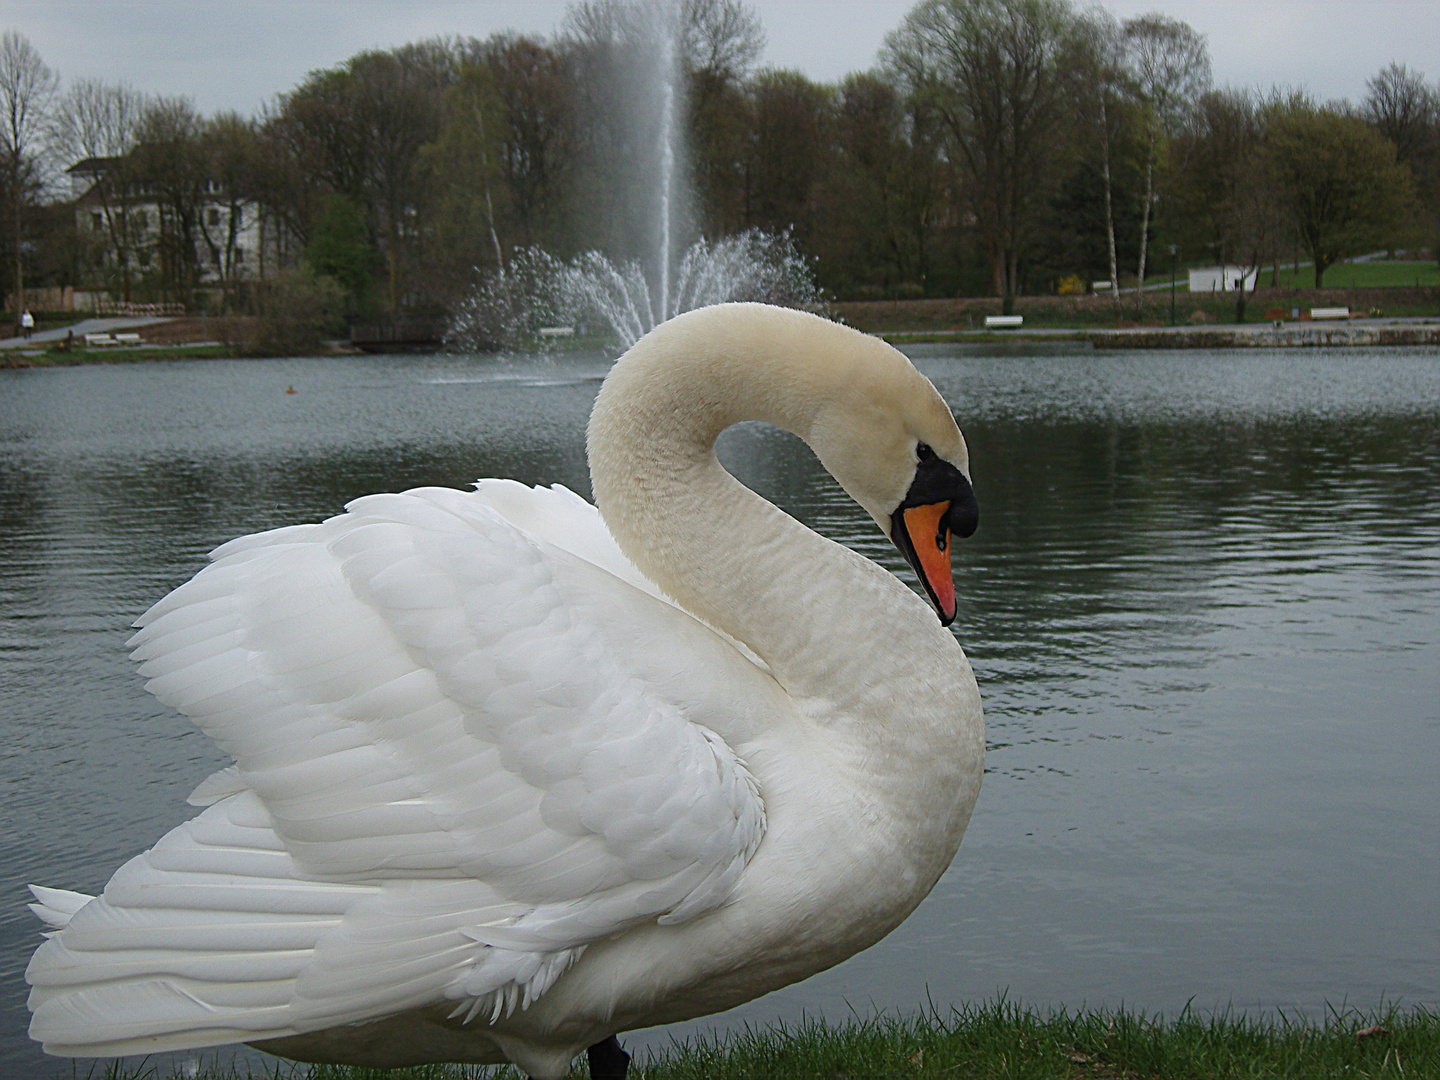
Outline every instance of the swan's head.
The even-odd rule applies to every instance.
[[[956,596],[951,567],[951,537],[970,537],[978,526],[978,505],[970,482],[967,446],[952,414],[936,388],[900,352],[872,338],[861,338],[842,360],[832,356],[829,363],[839,368],[828,403],[819,410],[806,439],[838,482],[872,517],[910,563],[945,626],[956,616]]]
[[[945,625],[955,619],[956,600],[950,562],[951,536],[968,537],[975,531],[978,515],[964,439],[941,395],[904,355],[881,340],[810,314],[750,302],[699,309],[680,315],[650,332],[617,363],[600,391],[590,423],[588,449],[597,503],[624,550],[648,573],[682,591],[684,582],[669,565],[663,534],[670,527],[652,494],[679,477],[693,477],[696,462],[713,462],[714,440],[728,425],[751,418],[771,422],[803,437],[837,481],[871,516],[910,562]]]

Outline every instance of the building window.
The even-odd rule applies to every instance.
[[[245,258],[245,247],[237,245],[234,250],[234,262],[237,264],[243,263]]]
[[[143,230],[148,229],[149,223],[148,218],[148,214],[146,210],[141,209],[136,211],[134,216],[136,229]]]
[[[91,226],[94,231],[98,232],[102,230],[104,226],[103,221],[103,216],[101,212],[91,212]]]
[[[207,225],[214,227],[219,226],[220,222],[220,211],[216,208],[208,208],[207,215]]]
[[[151,264],[151,252],[148,250],[142,250],[137,253],[137,260],[141,269],[148,269]]]

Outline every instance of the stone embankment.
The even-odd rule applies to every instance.
[[[1302,290],[1263,288],[1247,296],[1246,326],[1270,328],[1270,318],[1284,318],[1287,324],[1297,321],[1289,316],[1317,307],[1346,307],[1356,315],[1378,319],[1440,317],[1440,287]],[[1016,298],[1014,312],[1025,316],[1025,329],[1067,329],[1083,332],[1100,332],[1120,328],[1157,329],[1172,322],[1169,290],[1123,295],[1118,307],[1108,295],[1060,296],[1028,296]],[[984,329],[985,316],[1001,313],[1001,300],[995,297],[832,302],[831,311],[846,323],[868,333],[959,333]],[[1181,289],[1175,296],[1175,322],[1197,330],[1228,327],[1236,317],[1235,293],[1193,294]]]
[[[1249,325],[1224,327],[1151,328],[1093,331],[1089,336],[1096,349],[1206,349],[1383,346],[1440,346],[1440,324],[1387,324],[1335,325],[1287,322],[1278,327]]]

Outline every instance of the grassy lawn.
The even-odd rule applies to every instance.
[[[1321,1024],[1233,1015],[1206,1016],[1188,1010],[1172,1020],[1123,1011],[1037,1012],[1002,1001],[923,1016],[881,1019],[830,1026],[815,1021],[791,1028],[777,1026],[676,1045],[657,1057],[636,1056],[629,1075],[636,1080],[889,1080],[893,1078],[1014,1078],[1018,1080],[1074,1080],[1264,1078],[1411,1080],[1440,1076],[1440,1015],[1423,1009],[1333,1013]],[[280,1065],[268,1072],[249,1073],[253,1080],[309,1077],[313,1080],[460,1080],[464,1078],[522,1079],[516,1070],[434,1066],[393,1071]],[[168,1080],[173,1075],[143,1070],[93,1072],[95,1080]],[[234,1071],[201,1067],[196,1080],[237,1080]],[[586,1076],[582,1058],[573,1076]]]
[[[1339,263],[1327,269],[1324,276],[1324,287],[1329,288],[1440,287],[1440,266],[1433,262],[1407,262]],[[1314,288],[1314,265],[1303,265],[1294,269],[1282,267],[1279,278],[1281,287]],[[1261,273],[1261,284],[1270,284],[1270,271],[1267,267]]]

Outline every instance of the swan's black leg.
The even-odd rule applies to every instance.
[[[631,1056],[622,1049],[616,1037],[612,1035],[606,1039],[589,1047],[587,1053],[591,1079],[596,1080],[625,1080]]]

